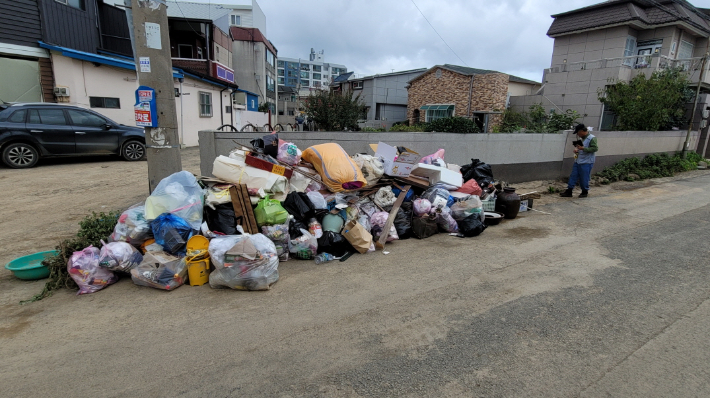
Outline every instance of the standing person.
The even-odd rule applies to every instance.
[[[593,135],[589,133],[587,127],[583,124],[578,124],[575,128],[575,133],[580,139],[582,143],[578,142],[574,149],[575,159],[572,172],[569,178],[567,190],[560,194],[561,197],[572,197],[572,193],[573,189],[579,180],[582,191],[578,198],[586,198],[588,195],[591,173],[595,160],[595,154],[598,150],[597,138]]]

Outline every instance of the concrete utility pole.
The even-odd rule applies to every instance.
[[[698,85],[695,97],[694,104],[689,123],[686,139],[683,146],[682,152],[682,156],[684,159],[687,155],[688,148],[690,143],[690,137],[694,119],[696,114],[700,91],[701,86],[704,78],[707,60],[710,53],[706,52],[702,60],[701,68]],[[700,132],[700,129],[697,130]]]
[[[152,88],[155,92],[157,127],[145,127],[145,134],[147,150],[149,189],[151,193],[162,179],[174,173],[182,170],[176,109],[167,14],[167,6],[164,0],[123,0],[128,10],[129,25],[132,29],[132,39],[139,85]]]

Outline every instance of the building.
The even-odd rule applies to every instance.
[[[701,10],[684,0],[613,0],[554,15],[554,19],[546,35],[555,40],[550,68],[544,70],[543,87],[538,95],[511,98],[511,106],[518,110],[525,110],[532,104],[541,103],[547,108],[561,110],[573,109],[584,116],[583,123],[596,129],[607,130],[613,127],[615,115],[604,108],[598,99],[598,92],[614,81],[629,81],[639,74],[649,75],[655,71],[677,66],[687,71],[692,87],[700,84],[704,93],[710,86],[710,73],[700,82],[700,62],[708,47],[710,32],[710,21],[709,10]],[[704,103],[698,109],[706,109],[710,104]]]
[[[281,86],[294,88],[299,91],[299,96],[308,96],[311,90],[316,89],[327,89],[334,78],[348,71],[344,65],[324,62],[324,50],[317,53],[312,48],[308,59],[280,57],[277,62],[277,84]]]
[[[181,59],[176,62],[183,67],[187,62],[191,65],[198,63],[193,58],[203,58],[210,59],[232,70],[235,82],[241,89],[257,94],[260,103],[266,103],[271,113],[271,119],[258,124],[275,124],[277,118],[276,63],[277,50],[271,41],[266,38],[266,17],[257,2],[253,0],[236,1],[232,4],[197,3],[184,1],[168,1],[168,16],[179,25],[191,41],[190,30],[197,39],[196,43],[183,43],[184,52],[189,53],[202,47],[202,53],[193,53],[191,61],[186,61],[180,54],[179,49],[173,49]],[[219,46],[208,53],[208,48],[203,45],[204,40],[218,42]],[[201,31],[194,26],[186,26],[190,20],[207,26]],[[227,64],[226,57],[232,57]],[[223,36],[217,30],[224,32]],[[239,97],[236,101],[242,101]]]
[[[408,95],[407,118],[412,125],[421,122],[430,122],[439,118],[458,116],[472,118],[478,124],[482,131],[489,131],[491,126],[499,122],[501,113],[508,106],[508,100],[513,93],[535,93],[541,87],[540,83],[500,72],[446,64],[432,67],[409,82]]]
[[[120,123],[131,125],[135,123],[133,107],[136,101],[135,94],[138,84],[130,41],[129,30],[124,10],[101,1],[91,0],[58,2],[54,0],[21,1],[0,3],[0,20],[5,26],[0,35],[0,99],[10,102],[59,102],[93,109]],[[174,67],[173,74],[176,100],[179,134],[184,145],[197,145],[197,131],[246,121],[261,125],[267,122],[263,113],[257,112],[259,95],[238,88],[227,71],[232,60],[229,50],[232,44],[225,41],[226,33],[212,24],[210,20],[168,19],[174,60],[183,63],[181,68]]]
[[[419,69],[360,77],[356,77],[351,72],[339,76],[330,84],[331,90],[338,92],[346,92],[350,91],[359,96],[366,106],[366,110],[361,127],[368,127],[389,128],[396,122],[407,120],[408,93],[407,88],[408,83],[426,71],[426,67]]]
[[[297,116],[301,110],[297,89],[293,87],[278,86],[278,115],[277,122],[282,125],[288,124],[295,125],[296,123],[295,117]]]

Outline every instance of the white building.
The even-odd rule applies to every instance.
[[[299,96],[306,96],[313,89],[327,89],[332,80],[339,75],[347,72],[347,67],[341,64],[326,63],[324,59],[324,51],[316,52],[312,47],[309,59],[279,57],[277,63],[277,84],[281,86],[295,88],[298,90]]]

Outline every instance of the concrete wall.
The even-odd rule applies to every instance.
[[[474,157],[492,165],[495,177],[512,183],[533,180],[555,179],[568,175],[571,169],[572,133],[558,134],[471,134],[465,135],[449,133],[377,133],[355,132],[281,132],[280,138],[294,143],[303,150],[310,146],[330,142],[338,142],[348,154],[365,153],[373,154],[368,144],[382,141],[394,145],[404,145],[418,152],[423,156],[428,155],[440,148],[446,149],[445,158],[447,162],[462,165],[469,163]],[[686,134],[679,131],[665,132],[598,132],[600,149],[595,170],[624,158],[658,152],[674,152],[681,149]],[[236,145],[233,140],[247,144],[250,140],[264,134],[256,133],[237,133],[200,131],[201,174],[207,176],[211,175],[213,162],[217,155],[227,155]],[[693,133],[692,150],[697,144],[697,133]]]

